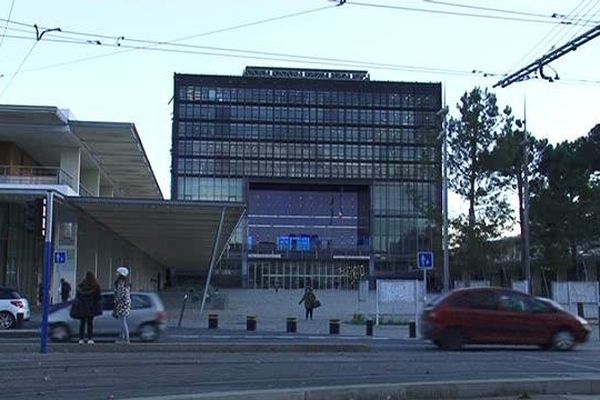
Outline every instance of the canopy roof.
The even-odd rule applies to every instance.
[[[165,266],[201,272],[208,269],[212,252],[212,248],[218,228],[222,211],[225,211],[222,229],[217,249],[217,257],[222,253],[227,242],[244,213],[245,208],[242,203],[224,203],[112,198],[95,198],[69,197],[69,203],[80,209],[94,219],[134,245]]]

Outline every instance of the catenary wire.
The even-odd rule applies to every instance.
[[[567,29],[568,25],[556,25],[545,35],[523,56],[508,70],[513,71],[519,66],[527,61],[530,61],[537,58],[546,50],[546,46],[550,43],[559,35],[561,31]],[[581,0],[567,15],[568,17],[576,12],[585,4],[585,0]]]
[[[300,16],[325,10],[333,7],[337,7],[337,5],[331,5],[327,6],[321,7],[301,11],[258,20],[230,26],[223,28],[203,32],[183,37],[173,39],[165,42],[165,44],[177,42],[205,36],[237,30],[252,26],[256,26],[262,24]],[[102,58],[110,57],[116,55],[143,49],[141,46],[137,48],[134,48],[119,50],[104,54],[81,58],[37,69],[38,70],[52,68],[90,61]],[[32,25],[27,23],[12,21],[0,18],[0,21],[4,21],[10,23],[26,27],[32,27]]]
[[[552,42],[550,46],[544,53],[549,51],[554,48],[565,43],[569,40],[568,37],[574,38],[578,33],[581,28],[581,32],[586,29],[585,25],[584,27],[571,27],[565,30]],[[599,0],[593,1],[595,0],[588,0],[588,2],[582,11],[583,15],[588,16],[593,10],[597,4],[598,4]]]
[[[262,56],[258,54],[262,53],[244,55],[210,51],[200,51],[188,50],[160,47],[144,47],[142,50],[183,54],[212,56],[245,59],[253,59],[273,61],[294,62],[302,62],[308,64],[328,65],[337,66],[365,67],[375,69],[399,71],[410,72],[418,72],[436,74],[449,75],[472,76],[474,71],[448,69],[416,66],[365,62],[352,60],[312,57],[306,58],[306,56],[296,55],[292,58],[284,56]],[[104,44],[94,45],[93,41],[89,41],[62,39],[58,39],[50,37],[45,37],[43,41],[60,43],[84,45],[92,45],[96,47],[117,47],[117,44]],[[7,38],[21,40],[32,40],[32,38],[24,36],[7,35]],[[46,66],[27,70],[27,72],[37,71],[50,68],[55,66]],[[130,46],[126,44],[119,46],[128,49],[141,49],[140,47]],[[484,77],[491,77],[496,74],[488,73]]]
[[[600,0],[596,0],[595,4],[594,5],[588,14],[590,14],[594,12],[588,19],[589,22],[593,23],[600,12],[600,7],[598,7],[600,3]],[[572,35],[568,40],[570,41],[574,39],[576,37],[582,34],[583,34],[586,29],[586,27],[582,26],[575,32]],[[596,9],[595,13],[594,9]]]
[[[501,13],[534,17],[554,19],[563,23],[564,24],[568,24],[573,21],[580,22],[584,22],[588,23],[593,22],[582,18],[577,18],[573,16],[567,17],[568,16],[555,13],[550,15],[539,13],[527,12],[521,11],[478,6],[467,4],[456,3],[436,0],[424,0],[425,2],[453,7],[471,9]]]
[[[22,68],[25,63],[32,53],[34,49],[39,41],[36,40],[30,48],[22,60],[17,69],[15,73],[12,75],[0,94],[0,98],[2,98]]]
[[[264,56],[300,59],[341,63],[358,64],[367,66],[415,69],[422,71],[457,73],[473,74],[474,70],[467,71],[419,66],[414,66],[385,63],[378,63],[360,60],[355,60],[325,57],[319,57],[286,53],[272,52],[240,49],[177,43],[169,43],[168,46],[179,47],[189,49],[196,49],[238,53]],[[116,40],[123,38],[118,36],[62,30],[61,33],[50,33],[46,38],[57,38],[65,40],[63,34],[82,35],[86,35],[89,37]],[[161,46],[164,42],[129,38],[124,41]],[[494,76],[499,75],[494,72],[481,72],[487,76]],[[84,43],[93,44],[105,44],[86,39]],[[117,48],[123,45],[117,42]],[[81,42],[75,43],[83,43],[81,38]]]
[[[366,7],[389,9],[427,13],[457,16],[462,16],[478,18],[501,20],[509,21],[539,23],[557,25],[579,25],[582,23],[571,22],[567,23],[555,20],[514,17],[496,15],[472,13],[444,10],[401,6],[373,3],[367,3],[356,1],[346,1],[345,4]]]
[[[5,34],[8,26],[9,21],[12,15],[13,10],[15,3],[16,0],[12,0],[12,2],[9,11],[8,16],[6,20],[3,32],[3,34]],[[3,38],[4,37],[0,38],[0,49],[2,46],[3,42]]]

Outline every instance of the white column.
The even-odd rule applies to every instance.
[[[61,150],[60,161],[61,175],[60,179],[62,184],[68,184],[75,192],[79,193],[80,176],[81,156],[79,148],[63,148]]]

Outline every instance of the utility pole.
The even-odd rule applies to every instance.
[[[449,292],[450,288],[449,252],[449,236],[448,227],[449,223],[448,206],[448,151],[447,128],[446,119],[445,116],[442,123],[443,145],[442,151],[443,165],[442,199],[443,213],[443,268],[444,280],[443,284],[445,293]],[[446,107],[445,102],[445,90],[444,93],[444,108]]]
[[[443,104],[442,108],[438,113],[442,119],[441,131],[438,136],[438,141],[442,141],[442,208],[443,228],[442,226],[443,268],[443,287],[444,293],[449,292],[450,288],[449,246],[449,236],[448,227],[449,223],[448,206],[448,172],[447,125],[446,121],[447,115],[445,90],[444,88],[443,99]]]
[[[532,287],[530,261],[530,232],[529,209],[529,143],[527,127],[526,105],[526,101],[524,98],[524,110],[523,129],[524,133],[523,148],[523,170],[524,176],[523,187],[524,191],[523,202],[523,227],[524,257],[525,278],[527,282],[528,293],[532,295]]]

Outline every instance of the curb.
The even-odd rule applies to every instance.
[[[468,399],[488,397],[515,396],[525,393],[529,395],[563,395],[567,394],[582,395],[589,395],[600,394],[600,376],[587,379],[571,378],[499,380],[418,382],[420,383],[356,385],[291,389],[254,390],[159,396],[129,398],[125,400],[201,400],[205,399],[226,400],[341,400],[368,400],[391,399],[399,400],[426,399]]]
[[[40,333],[39,329],[10,329],[8,330],[0,330],[0,338],[4,339],[11,338],[9,339],[18,338],[34,338],[39,337]]]
[[[365,344],[294,343],[266,343],[262,342],[230,343],[223,342],[219,343],[203,342],[205,343],[132,343],[128,345],[112,343],[97,343],[93,345],[80,345],[76,343],[49,343],[49,352],[54,353],[147,353],[151,352],[170,353],[194,352],[209,353],[233,353],[294,352],[328,353],[333,352],[371,352],[371,345]],[[39,353],[39,344],[0,344],[0,353]]]

